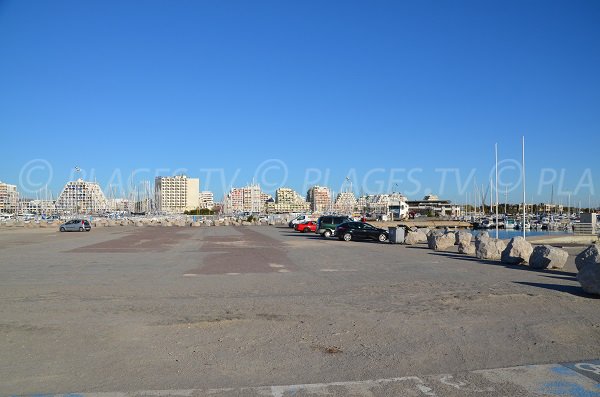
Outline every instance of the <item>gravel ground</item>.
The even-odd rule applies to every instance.
[[[415,375],[462,372],[481,369],[600,358],[600,301],[583,293],[575,279],[574,256],[584,248],[569,247],[570,259],[562,271],[533,271],[523,266],[507,266],[457,255],[455,251],[433,252],[420,245],[411,247],[369,242],[340,242],[283,228],[264,227],[158,228],[97,228],[88,233],[62,233],[52,230],[3,229],[0,234],[0,394],[15,394],[190,389],[353,381]]]

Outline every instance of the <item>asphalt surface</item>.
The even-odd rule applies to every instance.
[[[575,278],[574,256],[583,248],[569,247],[570,259],[562,271],[531,271],[527,267],[480,261],[451,252],[433,252],[422,246],[410,247],[370,242],[339,242],[285,228],[261,227],[161,228],[97,228],[88,233],[62,233],[52,230],[2,229],[0,237],[0,395],[48,393],[129,393],[164,390],[166,394],[204,395],[207,390],[222,390],[236,395],[325,395],[336,388],[349,388],[338,395],[391,395],[383,387],[404,387],[418,395],[471,395],[554,395],[509,379],[520,376],[482,375],[481,371],[518,366],[540,365],[543,373],[561,375],[544,364],[591,361],[600,357],[600,300],[583,293]],[[472,388],[467,391],[451,385],[438,385],[442,375],[450,374]],[[586,377],[585,393],[599,391],[596,380]],[[276,393],[271,385],[293,385]],[[355,391],[369,386],[369,394]]]

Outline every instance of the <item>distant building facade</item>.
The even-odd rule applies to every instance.
[[[19,194],[16,185],[8,184],[0,181],[0,213],[16,213],[18,209],[19,203]]]
[[[310,209],[314,212],[325,212],[331,210],[332,205],[331,200],[332,200],[331,193],[330,189],[328,187],[318,186],[313,186],[308,190],[307,195],[307,201],[310,205]]]
[[[264,213],[266,210],[266,204],[268,200],[273,199],[270,195],[261,191],[259,184],[251,184],[244,187],[238,188],[232,188],[228,194],[224,197],[224,213],[237,213],[241,212],[248,213]]]
[[[461,216],[461,207],[457,205],[453,205],[450,200],[441,200],[434,194],[424,196],[423,200],[418,200],[408,201],[409,211],[410,213],[431,214],[435,216]]]
[[[98,183],[85,181],[81,179],[75,181],[71,181],[66,184],[56,202],[56,210],[61,213],[76,214],[82,213],[85,214],[94,214],[106,212],[109,208],[108,202]]]
[[[214,197],[213,192],[209,191],[202,191],[201,193],[200,191],[199,202],[199,208],[212,210],[215,206]]]
[[[199,204],[200,182],[198,178],[189,178],[184,175],[177,175],[179,176],[155,177],[155,202],[159,211],[167,213],[182,213],[185,211],[190,211],[198,208]]]
[[[310,208],[310,204],[301,197],[297,192],[290,188],[283,187],[276,190],[275,201],[267,201],[267,213],[286,213],[307,212]]]
[[[409,213],[409,206],[406,197],[400,193],[392,193],[390,194],[382,194],[368,195],[360,197],[357,204],[359,210],[374,215],[393,215],[395,219],[402,219],[407,217]]]
[[[40,215],[52,215],[56,212],[56,208],[55,201],[51,200],[42,200],[37,199],[33,200],[25,200],[21,202],[21,211],[24,213]]]
[[[334,203],[334,210],[339,213],[346,214],[352,214],[357,206],[357,200],[353,192],[340,192],[337,196]]]

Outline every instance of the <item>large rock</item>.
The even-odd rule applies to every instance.
[[[460,230],[460,231],[455,232],[455,245],[459,245],[463,242],[463,245],[467,245],[471,243],[472,238],[472,234],[468,231],[464,230]]]
[[[479,240],[478,243],[476,239],[476,251],[475,253],[477,258],[487,260],[499,260],[503,251],[505,250],[506,246],[502,240],[498,239],[492,239],[488,237],[487,239],[485,238]]]
[[[562,269],[567,261],[568,255],[567,251],[547,245],[542,245],[534,248],[529,260],[530,267],[537,269]]]
[[[454,245],[455,237],[453,233],[438,234],[432,233],[427,238],[429,248],[436,251],[448,249]]]
[[[577,275],[577,279],[581,285],[583,290],[588,293],[593,294],[600,295],[600,264],[596,263],[588,263],[583,266]]]
[[[489,240],[490,238],[489,234],[487,231],[482,231],[477,234],[474,239],[476,250],[482,241]]]
[[[431,231],[431,229],[426,227],[422,227],[424,228],[418,228],[417,231],[419,231],[423,233],[427,236]]]
[[[600,265],[600,247],[597,243],[590,246],[585,250],[578,255],[575,259],[575,263],[578,271],[582,270],[584,266],[590,265]]]
[[[458,245],[458,253],[469,255],[474,255],[476,252],[475,245],[470,242],[468,243],[463,242],[465,241],[461,241]]]
[[[405,238],[404,244],[409,245],[410,245],[422,243],[426,243],[428,238],[426,234],[420,231],[409,231]]]
[[[430,231],[427,235],[427,243],[429,248],[432,249],[435,243],[435,237],[440,235],[442,234],[438,232],[434,230],[435,231]]]
[[[511,239],[506,248],[501,255],[501,262],[509,264],[520,264],[528,262],[533,251],[533,246],[528,242],[522,236],[518,236]]]

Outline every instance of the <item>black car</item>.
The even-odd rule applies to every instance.
[[[388,240],[388,232],[384,230],[373,226],[367,223],[357,222],[346,222],[339,225],[336,229],[336,234],[340,240],[348,241],[355,240],[364,240],[369,239],[384,242]]]

